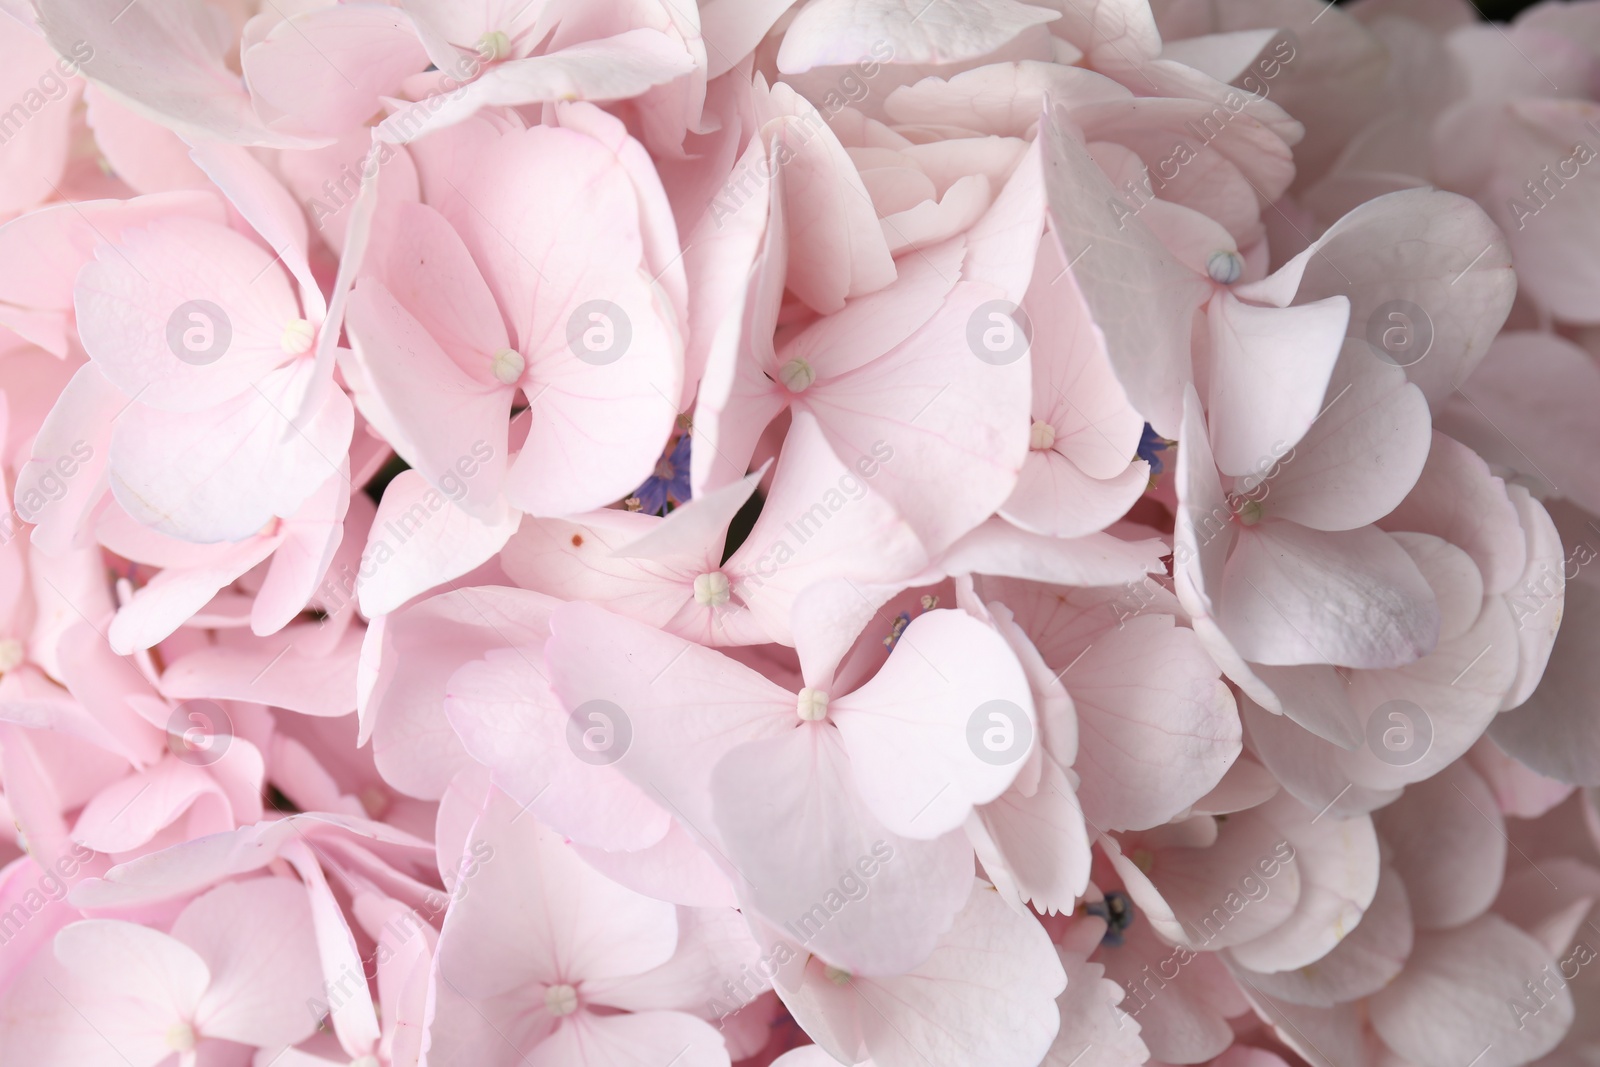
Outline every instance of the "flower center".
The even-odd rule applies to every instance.
[[[511,41],[509,35],[501,29],[483,33],[474,48],[486,62],[495,62],[503,59],[511,53]]]
[[[165,1040],[168,1047],[177,1052],[188,1052],[194,1050],[196,1043],[196,1035],[192,1026],[185,1022],[178,1022],[171,1025],[166,1031]]]
[[[1056,430],[1052,424],[1036,419],[1032,424],[1030,432],[1030,449],[1034,451],[1043,451],[1051,449],[1056,439]]]
[[[280,346],[284,352],[295,355],[302,355],[311,349],[316,331],[312,323],[302,318],[297,318],[290,321],[285,327],[280,339]]]
[[[827,979],[836,985],[842,986],[848,983],[852,977],[850,972],[837,968],[831,965],[826,965],[824,969],[824,974]]]
[[[491,370],[496,380],[506,385],[515,384],[520,378],[526,366],[526,360],[519,352],[510,348],[500,348],[491,358]]]
[[[23,644],[15,638],[2,638],[0,642],[0,675],[17,667],[25,660],[25,652]]]
[[[715,607],[728,603],[730,596],[730,584],[725,574],[719,571],[714,571],[697,576],[693,584],[695,601],[698,605]]]
[[[569,984],[557,984],[547,988],[545,995],[545,1005],[550,1014],[558,1018],[570,1015],[578,1009],[578,998],[575,988]]]
[[[1241,257],[1235,252],[1228,250],[1218,250],[1209,257],[1207,263],[1207,273],[1214,282],[1223,285],[1230,285],[1236,282],[1242,274],[1244,265]]]
[[[364,810],[374,819],[381,819],[390,806],[390,798],[388,793],[381,787],[375,784],[369,784],[360,791],[359,800]]]
[[[1260,522],[1263,517],[1263,507],[1260,501],[1241,496],[1235,496],[1231,502],[1240,523],[1247,527],[1252,527]]]
[[[798,717],[803,721],[820,721],[826,718],[829,699],[827,692],[808,687],[802,689],[798,695],[797,708]]]
[[[779,379],[788,390],[795,393],[802,392],[814,383],[816,376],[815,371],[806,360],[797,358],[787,362],[779,370]]]
[[[1105,894],[1102,901],[1090,903],[1084,906],[1085,913],[1103,918],[1107,925],[1107,929],[1101,943],[1113,946],[1120,946],[1123,942],[1123,934],[1133,923],[1135,914],[1131,898],[1125,893],[1118,891],[1110,891]]]

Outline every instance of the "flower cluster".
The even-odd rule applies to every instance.
[[[1600,1058],[1600,652],[1600,474],[1583,457],[1600,394],[1600,0],[1541,3],[1504,26],[1448,0],[328,0],[6,0],[0,22],[0,864],[0,1063],[46,1067],[1138,1067],[1512,1067]]]

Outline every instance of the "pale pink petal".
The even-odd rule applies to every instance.
[[[296,429],[289,421],[312,385],[313,363],[301,360],[268,373],[234,398],[200,413],[178,416],[134,403],[114,423],[111,444],[111,486],[119,502],[133,517],[169,535],[196,542],[241,541],[260,531],[273,517],[290,518],[329,477],[344,477],[335,460],[348,450],[355,411],[342,390],[329,391],[306,425]]]
[[[408,19],[396,8],[381,4],[341,4],[289,14],[242,52],[240,63],[258,109],[274,125],[309,134],[338,135],[363,124],[379,107],[379,97],[396,93],[403,79],[426,68],[429,61]]]
[[[1511,587],[1526,567],[1528,550],[1515,507],[1507,495],[1504,481],[1491,473],[1487,464],[1472,449],[1435,431],[1425,466],[1410,494],[1380,525],[1388,531],[1407,530],[1436,535],[1461,548],[1470,556],[1480,572],[1483,589],[1489,593],[1501,593]]]
[[[1585,412],[1600,401],[1600,371],[1589,354],[1557,334],[1507,331],[1496,338],[1488,354],[1457,395],[1450,396],[1439,413],[1439,428],[1464,442],[1488,460],[1559,488],[1559,493],[1591,511],[1600,510],[1600,489],[1587,465],[1575,462],[1570,442],[1586,431]]]
[[[787,286],[819,314],[838,312],[847,298],[874,292],[895,281],[896,267],[870,197],[855,166],[820,112],[788,85],[776,82],[764,107],[778,127],[771,136],[774,151],[786,174],[781,190],[785,207],[789,255]]]
[[[389,483],[380,502],[358,575],[357,590],[362,613],[371,618],[394,610],[411,599],[441,585],[447,585],[494,557],[516,530],[521,514],[501,503],[500,514],[485,520],[473,515],[415,471],[404,471]],[[493,473],[480,467],[477,478],[488,482]]]
[[[1090,863],[1089,842],[1082,809],[1073,795],[1073,780],[1055,759],[1047,756],[1042,760],[1042,774],[1031,797],[1014,788],[974,811],[966,830],[988,875],[1005,898],[1033,904],[1040,911],[1069,914],[1088,883]]]
[[[809,950],[853,974],[898,974],[915,966],[932,952],[939,936],[965,902],[971,882],[971,850],[959,831],[931,841],[907,840],[883,826],[857,794],[847,754],[831,724],[813,722],[771,738],[748,742],[721,758],[710,777],[715,820],[728,861],[747,883],[741,895],[773,926],[783,926],[784,936],[805,942]]]
[[[161,694],[177,702],[191,699],[234,700],[263,703],[309,715],[336,717],[355,710],[355,681],[361,634],[350,630],[331,652],[320,655],[308,648],[313,628],[298,626],[278,633],[272,640],[247,644],[218,644],[204,647],[172,660],[160,678]]]
[[[546,636],[551,602],[539,594],[508,588],[457,588],[384,617],[385,626],[368,626],[358,680],[358,713],[361,717],[361,744],[371,737],[376,764],[386,782],[407,795],[435,799],[443,795],[456,771],[473,763],[449,723],[444,710],[444,698],[451,675],[464,663],[481,656],[487,649],[538,642]]]
[[[1417,929],[1434,930],[1458,926],[1484,913],[1498,894],[1509,848],[1502,818],[1487,783],[1469,767],[1458,762],[1431,779],[1409,785],[1400,800],[1374,813],[1374,822],[1383,840],[1393,849],[1393,866],[1403,880]]]
[[[376,278],[363,278],[352,292],[348,315],[353,359],[360,362],[359,382],[354,392],[362,412],[432,486],[450,490],[466,510],[487,519],[494,511],[507,465],[507,425],[515,392],[486,373],[495,351],[505,346],[505,336],[491,302],[483,300],[479,310],[489,312],[471,340],[483,367],[477,376],[456,364],[467,355],[442,346],[459,341],[449,322],[440,323],[435,315],[427,328]],[[485,294],[480,287],[458,283],[450,292],[453,307],[473,307]],[[423,275],[410,279],[416,288],[440,289]],[[412,234],[423,228],[427,217],[419,214],[406,229]],[[418,310],[425,315],[434,309],[424,305]],[[446,249],[428,248],[436,255]]]
[[[79,41],[77,52],[64,53],[59,59],[48,45],[18,21],[7,17],[0,31],[0,69],[5,70],[0,96],[13,103],[7,114],[11,121],[0,160],[0,214],[9,217],[53,198],[62,181],[71,148],[73,111],[84,84],[76,76],[79,57],[93,50],[86,41]]]
[[[179,189],[205,187],[205,174],[191,161],[189,146],[174,132],[131,109],[97,86],[92,85],[85,91],[86,121],[93,131],[96,145],[119,177],[140,193],[154,193]]]
[[[1418,1067],[1443,1067],[1464,1057],[1481,1056],[1486,1067],[1504,1067],[1536,1060],[1556,1045],[1573,1020],[1573,998],[1564,985],[1545,992],[1549,999],[1532,997],[1522,983],[1554,966],[1553,956],[1531,937],[1496,916],[1487,914],[1467,925],[1451,930],[1419,934],[1405,969],[1381,994],[1367,1002],[1373,1027],[1388,1046]]]
[[[223,63],[229,45],[199,0],[191,0],[147,10],[119,10],[116,0],[72,0],[53,6],[39,22],[49,43],[63,55],[83,55],[82,42],[96,42],[81,66],[84,74],[141,114],[188,136],[237,144],[282,147],[308,147],[317,143],[271,131],[258,117],[240,80]],[[115,18],[117,22],[114,34],[100,32]]]
[[[849,756],[857,791],[873,812],[891,832],[926,841],[960,826],[975,805],[992,801],[1009,786],[1033,746],[1036,718],[1027,678],[1005,639],[992,628],[960,611],[936,610],[919,615],[901,634],[883,668],[864,687],[830,702],[830,713]],[[1004,735],[982,740],[977,750],[970,741],[975,717],[982,731],[997,729]]]
[[[652,87],[672,81],[694,69],[694,60],[680,41],[656,30],[639,27],[608,38],[576,44],[545,55],[509,61],[494,67],[475,80],[425,106],[405,106],[379,126],[380,136],[402,144],[447,126],[464,121],[483,107],[532,104],[561,100],[610,101],[635,97]]]
[[[868,0],[852,3],[847,0],[812,0],[788,27],[778,57],[779,69],[788,74],[799,74],[819,66],[846,66],[877,57],[886,41],[897,63],[940,64],[976,58],[999,48],[1027,29],[1060,17],[1060,12],[1011,0],[978,0],[933,11],[920,8],[920,0]]]
[[[194,1010],[195,1029],[209,1036],[262,1046],[281,1046],[301,1041],[316,1029],[316,1021],[306,1006],[309,1000],[324,994],[323,976],[316,949],[311,910],[305,887],[295,879],[269,877],[225,884],[195,899],[178,917],[172,928],[173,937],[193,948],[209,967],[212,982]]]
[[[1212,299],[1207,316],[1211,332],[1211,357],[1208,414],[1217,465],[1224,474],[1245,475],[1258,472],[1258,465],[1295,447],[1322,412],[1324,393],[1339,354],[1349,313],[1349,302],[1339,296],[1292,308],[1261,307],[1244,303],[1226,292]]]
[[[1297,969],[1269,974],[1236,970],[1234,975],[1253,992],[1265,994],[1294,1004],[1325,1008],[1381,992],[1399,973],[1411,951],[1414,933],[1412,915],[1405,884],[1390,864],[1383,865],[1371,907],[1354,932],[1316,962]]]
[[[175,411],[198,411],[237,395],[290,357],[284,330],[301,316],[287,273],[273,263],[273,253],[243,235],[220,226],[186,218],[167,218],[146,228],[127,231],[116,244],[103,244],[78,276],[73,295],[84,349],[112,382],[144,405]]]
[[[1505,238],[1477,205],[1457,195],[1427,188],[1392,193],[1367,202],[1334,224],[1322,237],[1259,287],[1278,287],[1276,295],[1243,286],[1238,294],[1286,305],[1285,296],[1298,281],[1298,303],[1343,293],[1351,300],[1348,336],[1384,354],[1420,387],[1435,409],[1479,364],[1508,312],[1515,289]]]
[[[928,563],[928,556],[913,527],[885,497],[882,487],[891,466],[911,462],[896,451],[887,438],[879,437],[857,454],[836,448],[811,412],[796,411],[762,510],[750,533],[723,568],[739,598],[748,606],[759,629],[776,641],[794,641],[792,613],[803,592],[829,582],[866,583],[913,577]]]
[[[686,1067],[727,1067],[730,1061],[722,1036],[709,1023],[679,1011],[649,1011],[640,1013],[600,1016],[586,1011],[566,1019],[551,1036],[530,1051],[522,1060],[530,1067],[645,1067],[659,1059],[664,1051]]]
[[[1175,626],[1171,616],[1151,614],[1134,619],[1099,636],[1074,660],[1053,669],[1073,668],[1062,679],[1075,703],[1080,729],[1079,755],[1073,767],[1083,780],[1077,791],[1086,815],[1103,829],[1142,829],[1170,819],[1212,789],[1240,752],[1240,727],[1231,697],[1192,631]]]
[[[851,975],[842,980],[837,1001],[826,992],[834,983],[816,960],[807,964],[800,988],[777,988],[795,1016],[812,1032],[837,1027],[841,1008],[855,1013],[870,1061],[880,1067],[905,1067],[922,1062],[965,1061],[968,1056],[997,1067],[1022,1067],[1038,1063],[1056,1036],[1060,1019],[1053,1000],[1066,985],[1066,976],[1048,937],[1034,919],[1013,912],[990,885],[969,879],[970,895],[931,955],[906,973],[882,977]]]
[[[1300,893],[1292,916],[1271,932],[1232,949],[1233,958],[1248,969],[1273,972],[1300,967],[1321,958],[1354,929],[1373,901],[1379,875],[1378,845],[1370,819],[1363,816],[1353,819],[1322,817],[1284,792],[1259,809],[1263,818],[1289,843],[1301,878]]]
[[[1096,325],[1103,331],[1112,364],[1132,406],[1164,436],[1177,438],[1182,417],[1183,387],[1193,379],[1188,354],[1192,319],[1214,285],[1173,260],[1144,222],[1127,207],[1080,140],[1063,107],[1041,126],[1051,221],[1066,261],[1070,263]]]
[[[890,501],[931,552],[942,551],[994,511],[1010,494],[1027,453],[1029,368],[1025,358],[997,366],[976,357],[967,335],[969,324],[996,291],[978,283],[959,284],[939,314],[892,353],[840,378],[821,380],[800,395],[805,406],[815,414],[836,455],[844,459],[891,452],[880,468],[872,488]]]
[[[674,905],[645,898],[612,882],[587,866],[567,843],[526,814],[506,795],[494,790],[471,835],[486,857],[450,908],[438,946],[439,971],[461,995],[485,999],[539,984],[578,983],[587,978],[603,979],[642,973],[670,959],[679,936]],[[525,1011],[509,1001],[500,1010]]]
[[[611,730],[611,736],[595,735],[599,744],[631,745],[628,723],[567,715],[545,681],[541,647],[522,648],[492,649],[486,658],[467,663],[452,675],[445,694],[445,711],[468,753],[493,772],[493,781],[536,818],[584,846],[613,850],[646,848],[660,841],[672,823],[669,812],[607,762],[592,763],[582,757],[595,749],[579,750],[590,729]]]
[[[1396,368],[1374,358],[1362,343],[1347,340],[1313,425],[1297,443],[1277,440],[1250,462],[1250,475],[1239,488],[1259,502],[1265,515],[1278,516],[1317,530],[1348,530],[1377,521],[1394,509],[1412,488],[1424,467],[1431,440],[1425,402],[1419,390]]]
[[[1439,608],[1419,569],[1391,536],[1373,527],[1326,533],[1287,522],[1268,522],[1242,532],[1224,570],[1219,617],[1223,628],[1245,659],[1268,664],[1326,663],[1363,668],[1397,667],[1416,660],[1436,647],[1439,633]]]

